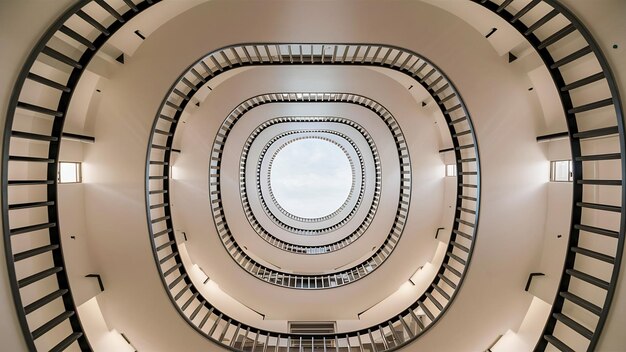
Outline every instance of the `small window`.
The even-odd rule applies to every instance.
[[[572,165],[572,160],[562,160],[560,161],[551,161],[551,166],[550,181],[555,182],[570,182],[573,180]]]
[[[58,183],[78,183],[82,182],[81,175],[81,162],[60,162],[58,172],[58,178],[57,176]]]
[[[457,176],[457,168],[455,164],[447,164],[446,167],[446,177],[452,177]]]

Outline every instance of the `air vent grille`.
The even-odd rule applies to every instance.
[[[306,322],[299,321],[295,322],[289,322],[289,329],[291,333],[296,334],[306,335],[315,334],[334,334],[336,330],[336,322],[330,322],[326,321],[318,322]]]

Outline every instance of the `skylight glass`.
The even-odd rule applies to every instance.
[[[318,218],[331,214],[340,208],[349,196],[352,183],[352,169],[346,153],[338,146],[331,142],[322,139],[310,138],[292,142],[279,151],[274,160],[270,172],[270,184],[277,203],[286,211],[296,216],[304,218]]]

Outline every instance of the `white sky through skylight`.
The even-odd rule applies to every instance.
[[[270,182],[275,197],[279,205],[288,212],[294,215],[305,218],[316,218],[328,215],[337,210],[346,200],[349,195],[352,181],[352,173],[350,163],[345,153],[337,145],[321,139],[311,138],[296,141],[286,146],[276,155],[271,169]]]

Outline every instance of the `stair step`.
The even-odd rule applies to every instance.
[[[540,43],[537,48],[542,49],[546,47],[555,43],[569,34],[575,31],[575,29],[576,29],[574,25],[570,23],[570,24],[553,34]]]
[[[51,136],[32,133],[19,131],[12,131],[11,134],[12,137],[17,138],[42,141],[54,142],[58,141],[58,137]]]
[[[26,233],[32,232],[45,229],[51,228],[56,226],[56,223],[50,222],[52,223],[44,223],[33,225],[26,226],[12,229],[9,230],[11,236]]]
[[[586,85],[602,79],[605,77],[603,72],[600,72],[595,74],[579,80],[573,82],[561,87],[561,91],[566,91],[575,89]]]
[[[615,258],[608,255],[587,249],[579,247],[572,247],[571,250],[572,252],[576,253],[592,258],[609,263],[610,264],[614,264],[615,262]]]
[[[453,234],[454,233],[469,240],[472,240],[472,236],[469,235],[461,231],[457,230],[453,230]]]
[[[456,255],[451,252],[447,252],[447,255],[451,258],[463,265],[466,265],[466,261],[460,257]]]
[[[475,224],[471,223],[472,222],[467,221],[457,218],[456,217],[455,221],[461,224],[463,224],[467,226],[472,227],[472,228],[475,227]]]
[[[23,260],[37,255],[52,251],[59,248],[59,244],[50,244],[52,245],[48,245],[39,247],[21,252],[14,254],[14,260],[15,262]]]
[[[559,14],[559,10],[554,9],[547,14],[537,21],[527,29],[523,34],[527,36],[531,34],[539,28],[545,24],[557,15]]]
[[[76,314],[72,311],[65,311],[49,321],[44,324],[32,332],[33,339],[37,339],[53,328],[57,326],[67,319]]]
[[[573,137],[576,138],[582,139],[598,137],[606,136],[610,135],[617,134],[619,133],[618,128],[617,126],[611,126],[613,127],[608,127],[591,130],[583,131],[575,133],[574,133]]]
[[[166,105],[180,112],[184,111],[183,110],[183,108],[169,101],[166,101],[165,104]]]
[[[455,275],[460,278],[463,275],[460,272],[448,264],[447,263],[443,263],[443,267],[450,271]]]
[[[510,3],[514,0],[504,0],[501,5],[496,9],[496,12],[499,13],[503,11],[506,7],[510,5]]]
[[[602,228],[591,226],[579,224],[577,224],[573,226],[576,229],[588,232],[594,233],[611,237],[616,238],[618,238],[619,234],[617,231],[614,231]]]
[[[463,106],[460,104],[456,104],[458,105],[452,106],[452,107],[448,109],[443,112],[445,114],[450,114],[452,112],[457,110],[461,108]]]
[[[60,62],[77,69],[82,69],[83,67],[80,63],[73,59],[47,46],[42,49],[41,53],[42,53]]]
[[[177,264],[173,266],[162,274],[164,275],[162,276],[166,277],[170,275],[173,272],[178,269],[182,266],[182,263],[177,263]]]
[[[171,282],[168,286],[168,287],[170,290],[176,286],[176,284],[177,284],[186,277],[187,277],[187,274],[185,273],[179,276]]]
[[[447,300],[449,301],[451,299],[450,295],[437,285],[433,284],[432,287],[438,292]]]
[[[156,250],[157,252],[165,248],[167,248],[171,246],[176,242],[175,240],[171,240],[157,247]]]
[[[178,253],[177,252],[173,252],[171,253],[159,260],[159,264],[162,264],[166,262],[170,259],[178,255]]]
[[[568,55],[552,64],[552,65],[549,67],[553,69],[558,68],[578,59],[592,52],[591,46],[587,46],[583,48],[569,55]]]
[[[103,0],[93,0],[110,14],[118,21],[123,24],[125,21],[124,19],[116,10]]]
[[[577,305],[591,312],[596,315],[601,316],[602,308],[576,295],[569,292],[560,292],[560,296]]]
[[[61,267],[52,267],[54,268],[47,269],[37,273],[29,276],[18,281],[18,285],[20,288],[24,287],[41,280],[47,278],[47,277],[62,271],[64,269]]]
[[[60,289],[53,292],[35,301],[24,307],[25,314],[29,314],[38,309],[46,305],[69,292],[67,289]]]
[[[594,209],[609,211],[614,212],[621,212],[621,207],[619,206],[608,205],[595,203],[579,202],[575,204],[580,207]]]
[[[555,347],[559,350],[563,352],[576,352],[576,351],[568,346],[557,338],[551,335],[544,335],[544,339]]]
[[[444,307],[443,306],[440,302],[435,299],[430,292],[426,292],[425,294],[437,308],[441,311],[442,311]]]
[[[188,300],[181,306],[181,310],[186,310],[193,301],[193,300],[197,298],[199,294],[199,292],[195,292],[192,296],[190,296]]]
[[[22,156],[9,155],[9,160],[11,161],[24,162],[33,162],[50,163],[54,163],[55,161],[54,159],[38,157]]]
[[[461,207],[457,207],[457,210],[461,210],[460,211],[475,215],[477,211],[469,209]]]
[[[30,72],[27,75],[27,79],[40,83],[52,88],[60,90],[67,93],[71,91],[72,90],[68,87],[59,83],[41,76]]]
[[[139,10],[135,4],[130,0],[123,0],[126,5],[132,10],[135,12],[139,12]]]
[[[457,286],[453,281],[449,279],[445,276],[442,274],[438,274],[437,276],[443,281],[447,284],[454,289],[458,288],[457,287]]]
[[[155,204],[150,206],[150,209],[154,209],[161,208],[165,207],[169,205],[169,203],[158,203],[160,204]]]
[[[596,286],[605,290],[608,290],[609,286],[609,282],[603,280],[590,275],[579,271],[574,269],[566,269],[566,274],[579,279]]]
[[[578,180],[577,182],[578,184],[589,185],[595,185],[614,186],[621,186],[622,184],[621,180],[606,180],[592,179],[589,179],[585,180]]]
[[[568,110],[568,113],[572,114],[584,112],[596,109],[607,106],[613,105],[613,99],[611,98],[601,100],[576,107],[573,108]]]
[[[621,159],[621,153],[609,153],[605,154],[597,154],[580,156],[575,158],[576,161],[595,161],[612,160],[616,160]]]
[[[450,244],[455,247],[459,249],[464,252],[469,253],[469,248],[466,247],[454,241],[450,241]]]
[[[163,230],[154,234],[154,238],[156,238],[162,235],[172,232],[172,229],[170,228]]]
[[[464,116],[462,117],[461,117],[455,120],[452,120],[450,123],[449,121],[449,125],[453,125],[466,120],[467,118],[468,117]]]
[[[89,49],[93,51],[97,49],[96,48],[94,44],[86,38],[79,34],[73,30],[66,26],[60,26],[59,31],[65,34],[76,41],[77,42],[85,46]]]
[[[54,181],[50,180],[9,180],[8,183],[9,186],[20,186],[39,185],[50,185],[54,184]]]
[[[435,320],[435,318],[434,316],[427,307],[422,301],[418,301],[418,306],[422,308],[422,309],[426,315],[431,321],[431,322]]]
[[[46,108],[32,104],[23,102],[18,102],[16,107],[26,110],[39,113],[56,117],[62,117],[63,113],[62,112]]]
[[[80,10],[75,14],[79,17],[106,36],[110,36],[110,32],[101,24],[82,10]]]
[[[170,216],[165,216],[151,220],[151,222],[152,224],[160,222],[166,220],[170,219]]]
[[[50,352],[60,352],[65,350],[77,340],[83,336],[83,332],[74,332],[63,340],[58,344],[51,349]]]
[[[195,309],[189,317],[189,319],[193,321],[204,305],[205,303],[205,301],[202,301]]]
[[[174,300],[176,301],[181,298],[184,294],[186,292],[191,288],[192,284],[190,283],[185,286],[175,295]]]
[[[527,13],[538,4],[541,0],[532,0],[530,3],[525,6],[515,14],[512,18],[510,22],[514,23]]]
[[[9,210],[16,210],[32,208],[38,207],[51,206],[55,204],[55,202],[53,201],[40,201],[42,202],[38,202],[18,203],[10,204],[8,207]]]
[[[581,335],[589,340],[593,337],[593,332],[577,322],[569,317],[561,313],[553,313],[553,317],[559,321],[572,329]]]

